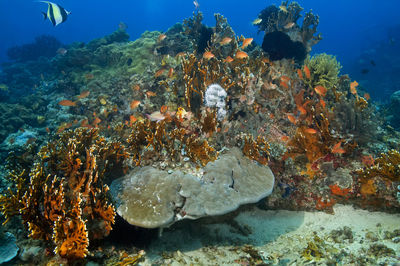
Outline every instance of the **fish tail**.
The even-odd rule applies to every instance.
[[[43,15],[45,21],[47,18],[47,13],[43,12],[41,12]]]

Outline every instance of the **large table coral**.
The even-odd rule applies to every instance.
[[[177,221],[184,219],[196,219],[201,217],[226,214],[236,209],[240,205],[257,202],[271,193],[274,185],[274,176],[268,166],[259,165],[245,157],[239,149],[234,148],[221,155],[216,161],[208,163],[204,169],[204,175],[200,177],[185,173],[179,170],[171,172],[156,169],[149,166],[137,169],[125,176],[114,181],[111,186],[111,192],[116,203],[117,213],[132,225],[148,228],[166,227]]]

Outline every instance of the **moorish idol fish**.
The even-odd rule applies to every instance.
[[[42,13],[44,17],[44,19],[47,19],[48,18],[54,26],[56,26],[66,21],[68,16],[71,12],[68,11],[59,5],[51,2],[45,1],[38,1],[41,2],[46,3],[48,4],[48,8],[47,13],[43,12]]]

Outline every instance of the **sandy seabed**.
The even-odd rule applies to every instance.
[[[400,230],[400,214],[392,214],[355,209],[351,206],[335,205],[334,214],[319,212],[290,211],[282,210],[277,211],[263,210],[253,206],[241,211],[234,217],[229,217],[222,221],[190,221],[165,230],[160,238],[152,243],[146,251],[146,260],[139,265],[161,264],[174,265],[312,265],[325,265],[331,263],[342,265],[373,265],[377,264],[392,265],[400,265],[400,236],[396,235],[395,230]],[[304,255],[307,248],[311,255],[308,259]],[[316,243],[317,253],[312,250]],[[386,248],[395,252],[387,252]]]

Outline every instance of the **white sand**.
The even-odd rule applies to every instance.
[[[244,250],[246,245],[251,245],[252,249],[257,251],[265,263],[305,264],[306,260],[300,256],[310,241],[313,241],[315,234],[326,242],[327,249],[325,258],[317,260],[318,264],[323,264],[327,257],[335,258],[341,264],[352,263],[352,257],[366,257],[370,246],[374,244],[383,244],[397,252],[395,257],[369,258],[375,262],[400,263],[400,243],[396,243],[390,239],[384,239],[384,231],[392,231],[400,228],[400,214],[391,214],[354,209],[350,206],[336,205],[334,209],[335,215],[318,212],[272,211],[265,211],[254,207],[242,212],[232,220],[218,223],[207,224],[202,221],[190,221],[184,225],[165,230],[161,238],[154,242],[147,252],[146,261],[141,265],[147,265],[153,262],[160,262],[175,265],[191,264],[196,265],[219,265],[246,264],[245,261],[251,256]],[[354,241],[345,240],[336,244],[329,235],[332,230],[342,230],[344,226],[351,227]],[[366,239],[365,234],[370,231],[376,236],[377,240]],[[333,254],[342,251],[341,255],[331,256],[330,251],[334,249]],[[164,261],[160,256],[164,251]]]

